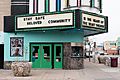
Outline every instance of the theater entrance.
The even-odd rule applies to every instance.
[[[62,44],[31,44],[31,53],[30,51],[31,54],[32,68],[62,68],[62,56],[63,52],[62,54],[63,51]]]

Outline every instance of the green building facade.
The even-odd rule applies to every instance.
[[[4,37],[4,62],[5,68],[9,68],[8,67],[7,65],[14,61],[27,61],[32,62],[32,68],[48,68],[53,69],[51,68],[70,69],[80,69],[84,68],[84,62],[83,57],[84,59],[83,51],[84,53],[83,45],[83,41],[84,37],[108,32],[108,17],[93,12],[89,12],[84,10],[79,9],[67,10],[62,11],[60,10],[62,2],[61,0],[56,0],[56,11],[54,12],[50,12],[49,6],[50,4],[49,0],[45,0],[45,12],[41,13],[36,13],[40,11],[36,11],[34,9],[32,14],[22,14],[7,16],[4,17],[5,30]],[[77,5],[76,7],[78,8],[81,6]],[[68,7],[65,9],[69,9],[72,7]],[[91,6],[89,7],[93,8],[95,7]],[[95,4],[91,4],[89,5],[93,5]]]

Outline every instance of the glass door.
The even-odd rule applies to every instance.
[[[62,44],[54,44],[54,68],[62,68],[62,51],[63,53],[62,48]]]
[[[51,52],[52,49],[51,46],[52,48],[51,44],[31,44],[31,56],[32,64],[32,68],[52,68],[52,64],[51,55],[52,50]]]
[[[40,45],[34,44],[32,44],[31,47],[31,56],[32,64],[32,68],[40,68],[40,63],[41,65],[40,58]]]
[[[42,62],[41,68],[52,68],[52,58],[51,54],[52,50],[52,45],[50,44],[41,44],[42,56],[41,64]]]

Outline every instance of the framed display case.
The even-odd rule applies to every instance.
[[[10,37],[10,56],[13,57],[22,57],[23,55],[23,50],[24,38],[22,37]]]

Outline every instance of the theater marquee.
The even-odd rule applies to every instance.
[[[105,29],[107,26],[107,17],[102,15],[95,14],[86,12],[82,12],[82,24],[81,24],[83,28],[96,29],[98,29],[105,30]]]
[[[17,30],[22,29],[28,29],[43,28],[50,28],[57,27],[55,28],[64,27],[68,27],[66,26],[70,27],[74,27],[74,13],[72,12],[66,12],[68,13],[53,14],[38,15],[33,15],[35,16],[31,15],[33,16],[17,16],[16,19],[16,29],[19,29]]]

